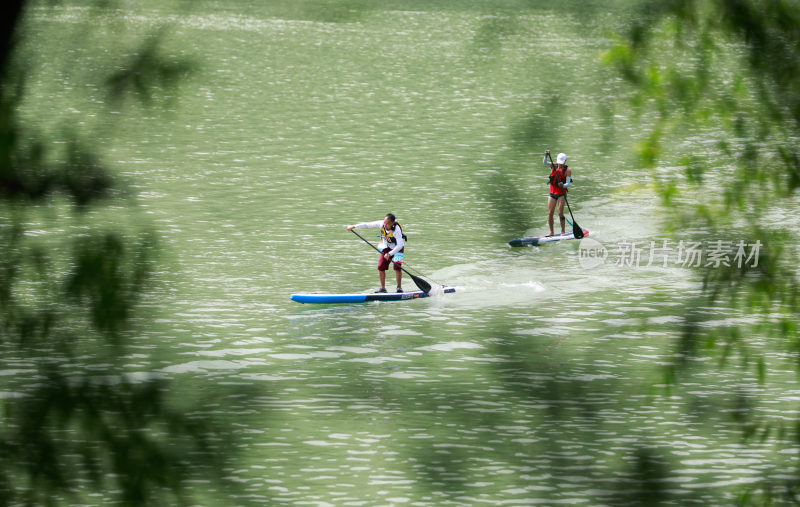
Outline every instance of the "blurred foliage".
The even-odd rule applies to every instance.
[[[795,320],[800,313],[797,262],[797,191],[800,186],[800,53],[800,2],[780,0],[668,0],[645,3],[628,32],[604,56],[633,87],[633,103],[641,120],[653,125],[651,132],[639,139],[637,148],[641,164],[648,169],[670,219],[669,227],[686,239],[698,230],[707,237],[735,240],[746,236],[748,244],[761,244],[757,264],[701,267],[704,289],[699,300],[688,302],[685,322],[674,364],[667,370],[667,380],[674,384],[704,369],[699,358],[716,357],[718,366],[727,367],[734,356],[763,383],[770,382],[763,355],[774,349],[793,354],[796,366],[800,372],[800,338]],[[771,434],[797,433],[800,421],[776,421],[759,414],[745,402],[730,414],[740,424],[744,442],[759,442]],[[766,479],[743,490],[741,503],[797,502],[797,480]],[[717,304],[740,310],[752,316],[745,322],[724,325],[708,323],[703,309]],[[770,336],[774,340],[765,346],[749,336]]]
[[[175,60],[164,57],[159,51],[159,46],[164,36],[163,29],[162,32],[146,40],[140,49],[127,57],[127,61],[123,62],[116,72],[107,78],[106,82],[113,104],[119,104],[127,95],[133,95],[147,105],[152,105],[154,89],[167,89],[174,88],[179,80],[193,68],[192,64],[185,60]]]
[[[131,372],[129,346],[143,331],[138,324],[148,320],[141,307],[149,289],[156,256],[155,235],[138,215],[123,183],[87,146],[75,129],[65,128],[63,138],[55,139],[20,120],[16,109],[25,96],[27,70],[35,64],[25,52],[23,22],[26,2],[16,1],[7,6],[0,57],[0,277],[0,418],[0,505],[89,504],[92,493],[126,505],[191,504],[186,482],[193,479],[216,480],[231,447],[226,427],[203,412],[201,399],[193,406],[176,402],[175,386],[151,373]],[[158,51],[158,37],[149,37],[133,52],[108,71],[107,86],[116,106],[128,95],[147,105],[154,87],[168,88],[191,67],[187,62],[163,58]],[[110,9],[109,18],[114,18],[114,3],[105,2],[97,9]]]

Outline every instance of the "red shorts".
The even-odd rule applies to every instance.
[[[390,260],[385,259],[384,254],[390,251],[390,248],[387,248],[382,251],[377,268],[380,271],[386,271],[391,263],[394,265],[394,270],[399,271],[401,270],[400,266],[403,262],[401,261],[394,263]],[[404,253],[404,248],[401,248],[400,253]]]

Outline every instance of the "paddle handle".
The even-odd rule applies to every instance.
[[[371,243],[364,238],[353,229],[353,230],[350,231],[352,232],[371,247],[377,251],[382,254],[383,252],[376,247]]]
[[[551,165],[551,167],[554,167],[555,165],[554,161],[553,161],[549,151],[549,149],[546,153],[547,156],[550,161]]]

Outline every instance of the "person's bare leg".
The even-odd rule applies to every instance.
[[[548,223],[550,231],[549,236],[554,236],[554,215],[556,200],[551,197],[548,197]]]

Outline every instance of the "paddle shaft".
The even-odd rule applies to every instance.
[[[576,222],[573,215],[566,195],[568,191],[565,187],[565,192],[563,195],[568,208],[569,213],[571,218],[572,218],[573,232],[574,237],[578,239],[583,238],[584,235],[583,230]],[[555,167],[555,165],[549,152],[548,151],[547,155],[550,160],[551,166]]]
[[[414,282],[422,291],[426,293],[430,292],[431,288],[430,284],[424,280],[414,275],[409,272],[399,264],[392,260],[395,266],[399,267],[402,271],[409,275]],[[350,230],[363,241],[369,245],[375,250],[381,254],[384,253],[371,243],[364,238],[354,230]]]

